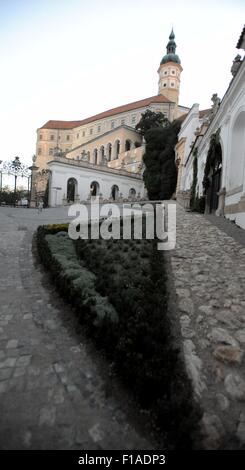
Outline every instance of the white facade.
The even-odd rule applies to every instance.
[[[141,175],[133,174],[128,173],[122,170],[116,170],[100,165],[94,165],[84,162],[70,161],[65,158],[56,158],[48,164],[51,172],[49,187],[49,207],[64,205],[64,201],[67,201],[67,191],[68,181],[73,177],[75,181],[75,202],[87,201],[91,193],[91,186],[94,182],[96,186],[96,195],[101,197],[103,200],[116,199],[114,200],[127,199],[134,195],[134,198],[144,198],[144,185]],[[113,198],[112,187],[117,188]]]
[[[224,213],[226,217],[236,222],[236,224],[245,229],[245,59],[243,59],[232,80],[220,104],[214,112],[214,105],[212,111],[210,123],[207,129],[203,129],[197,104],[193,105],[182,125],[179,137],[179,141],[176,148],[183,152],[181,164],[179,187],[181,191],[189,191],[191,187],[193,178],[193,148],[197,148],[198,163],[197,184],[196,189],[199,196],[203,195],[203,181],[204,173],[210,142],[211,136],[220,130],[220,142],[222,157],[222,165],[219,189],[224,188],[226,192]],[[184,151],[181,147],[181,140],[186,139]],[[199,132],[195,130],[199,126]]]
[[[192,183],[193,175],[192,162],[193,164],[192,146],[195,140],[195,135],[197,128],[199,128],[201,124],[201,120],[199,116],[199,104],[194,104],[188,114],[181,127],[179,135],[179,142],[182,138],[185,141],[183,153],[181,157],[180,169],[182,174],[181,177],[179,190],[183,191],[190,190]]]

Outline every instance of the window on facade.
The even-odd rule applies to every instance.
[[[133,125],[136,121],[136,116],[132,116],[132,123]]]
[[[98,133],[102,132],[101,131],[101,126],[99,124],[98,129]]]
[[[114,129],[115,125],[114,121],[112,121],[111,124],[111,129]]]
[[[71,140],[70,139],[70,135],[67,135],[66,138],[67,141]]]
[[[41,155],[42,153],[42,149],[40,148],[38,148],[38,155]]]
[[[50,148],[49,151],[49,155],[53,155],[53,148]]]
[[[121,125],[125,125],[125,119],[122,119],[121,121]]]
[[[53,141],[54,139],[54,135],[50,135],[50,140]]]
[[[90,131],[90,135],[94,134],[93,133],[93,129],[91,127]]]
[[[175,75],[175,70],[172,70],[172,74]]]
[[[85,131],[83,131],[82,135],[84,138],[85,134]]]
[[[165,83],[162,85],[165,87],[168,85]]]
[[[167,75],[167,71],[165,71],[165,75]]]
[[[79,132],[77,135],[77,140],[79,137]]]
[[[39,136],[39,140],[42,140],[43,139],[43,135],[41,133]]]
[[[172,81],[171,86],[172,87],[174,87],[174,83]]]

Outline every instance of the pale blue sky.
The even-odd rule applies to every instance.
[[[31,163],[31,156],[35,151],[36,129],[50,119],[61,119],[66,120],[81,119],[113,107],[157,94],[158,67],[165,50],[172,24],[176,35],[177,52],[180,56],[183,68],[180,98],[180,104],[189,106],[198,101],[203,109],[210,106],[210,96],[216,91],[222,97],[231,79],[230,70],[232,60],[238,52],[235,47],[243,26],[245,15],[245,2],[220,0],[212,1],[138,0],[0,0],[0,48],[1,70],[0,102],[1,160],[12,159],[16,154],[27,163]]]

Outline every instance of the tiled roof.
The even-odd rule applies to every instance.
[[[184,121],[188,114],[189,113],[184,113],[186,114],[183,114],[176,119],[176,121],[180,122],[181,123]]]
[[[199,118],[203,118],[203,117],[211,112],[211,108],[207,109],[199,111]],[[186,113],[182,115],[175,120],[179,121],[182,124],[188,115],[190,113]]]
[[[87,124],[91,123],[100,119],[106,118],[117,114],[126,112],[143,107],[148,106],[153,103],[170,103],[172,102],[162,95],[158,95],[131,103],[115,108],[109,110],[80,121],[65,121],[51,120],[44,124],[40,129],[71,129]]]
[[[245,32],[245,24],[243,28],[243,29],[239,38],[236,48],[239,49],[240,49],[244,38]]]
[[[199,117],[201,118],[210,113],[211,112],[211,108],[203,110],[202,109],[199,113]]]

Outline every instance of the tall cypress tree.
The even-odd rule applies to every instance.
[[[156,200],[170,199],[176,188],[177,176],[177,172],[175,162],[175,146],[177,142],[180,124],[177,120],[172,123],[168,123],[163,127],[153,127],[145,133],[146,147],[146,151],[143,159],[145,166],[145,170],[143,176],[146,188],[147,188],[149,199]]]

